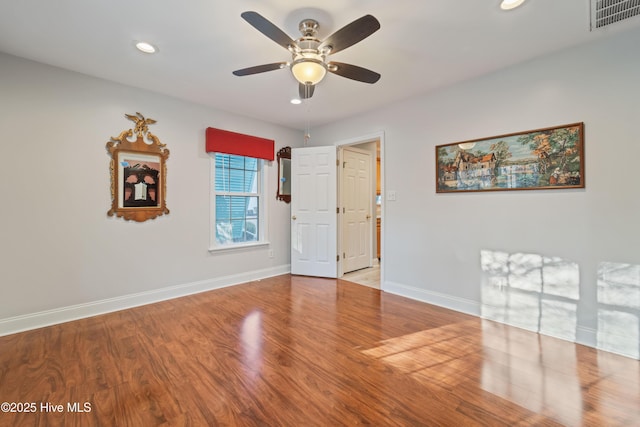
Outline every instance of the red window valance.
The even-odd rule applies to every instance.
[[[267,139],[224,130],[210,127],[206,129],[206,151],[245,156],[273,161],[274,159],[274,140]]]

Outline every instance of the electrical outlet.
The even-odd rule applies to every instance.
[[[271,248],[268,252],[268,257],[270,258],[274,258],[274,252]]]
[[[387,191],[387,200],[390,201],[396,201],[396,191]]]

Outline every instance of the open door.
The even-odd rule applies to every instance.
[[[371,152],[347,146],[340,151],[342,169],[341,184],[342,228],[343,274],[372,266],[372,252],[371,248],[373,229],[375,219],[372,213],[373,181],[371,170],[372,166]]]
[[[336,278],[338,270],[337,233],[337,155],[335,146],[292,148],[291,174],[291,274]]]

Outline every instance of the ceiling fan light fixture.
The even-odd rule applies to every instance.
[[[309,84],[314,85],[320,82],[326,74],[326,64],[321,60],[311,57],[301,57],[292,62],[291,69],[292,73],[298,82],[304,84]]]
[[[502,10],[511,10],[516,8],[522,5],[525,1],[526,0],[502,0],[502,2],[500,6]]]

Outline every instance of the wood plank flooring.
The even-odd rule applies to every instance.
[[[424,304],[345,281],[286,275],[0,338],[0,402],[15,402],[13,409],[37,408],[31,413],[0,413],[0,426],[328,426],[355,425],[390,426],[527,426],[532,425],[605,426],[640,425],[640,373],[638,361]]]

